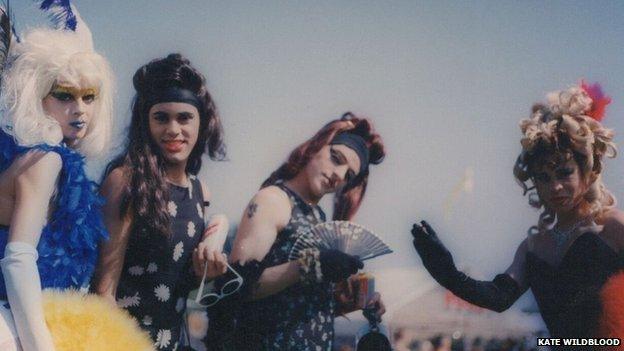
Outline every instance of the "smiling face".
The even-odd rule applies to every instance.
[[[588,189],[588,184],[578,165],[577,161],[572,156],[566,157],[556,154],[552,154],[545,157],[536,164],[532,170],[534,183],[539,197],[542,203],[548,208],[559,214],[566,213],[578,208],[582,201],[583,197]]]
[[[326,194],[335,192],[339,188],[351,181],[357,176],[360,168],[360,160],[357,154],[353,149],[341,144],[325,145],[308,163],[304,169],[311,193],[320,198]]]
[[[70,146],[74,146],[82,138],[86,135],[89,124],[94,114],[98,92],[96,88],[88,87],[78,87],[62,82],[58,82],[53,87],[49,94],[42,100],[42,106],[45,113],[56,120],[61,128],[63,136],[63,140]]]
[[[166,162],[173,164],[183,164],[185,167],[189,157],[194,147],[197,142],[200,124],[200,118],[199,113],[196,107],[190,104],[178,102],[166,102],[156,104],[151,107],[148,114],[150,134],[154,142],[159,148]]]

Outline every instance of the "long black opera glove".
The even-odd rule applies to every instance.
[[[451,254],[442,243],[427,222],[422,221],[420,225],[415,223],[412,230],[414,247],[421,257],[425,267],[436,281],[459,297],[475,305],[499,312],[506,310],[521,296],[523,292],[515,280],[506,274],[498,274],[493,281],[478,281],[457,270]]]

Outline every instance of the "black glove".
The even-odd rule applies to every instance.
[[[498,274],[493,281],[476,281],[456,269],[452,255],[439,239],[436,233],[426,221],[421,221],[421,225],[415,223],[411,231],[414,238],[413,244],[422,259],[425,267],[436,281],[459,297],[475,305],[499,312],[506,310],[522,295],[523,291],[512,277],[506,274]]]
[[[363,262],[356,256],[352,256],[335,249],[322,249],[319,254],[319,258],[321,265],[321,269],[323,280],[336,283],[346,279],[355,273],[364,266]]]
[[[457,270],[452,255],[440,240],[435,232],[426,221],[421,221],[421,225],[414,224],[411,232],[414,238],[413,245],[421,257],[424,266],[441,285],[446,285],[439,280],[445,281],[456,279]]]

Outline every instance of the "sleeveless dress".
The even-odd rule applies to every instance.
[[[138,226],[132,229],[116,294],[117,305],[127,310],[138,322],[143,329],[149,332],[158,350],[176,350],[180,343],[184,312],[186,308],[186,299],[190,291],[197,285],[192,270],[192,253],[199,243],[204,231],[204,200],[200,181],[194,176],[189,176],[190,184],[189,188],[169,184],[169,201],[167,205],[171,220],[171,238],[165,238],[160,234],[149,236],[149,242],[143,239],[147,236],[136,236],[138,230],[146,231]]]
[[[104,200],[96,194],[97,185],[88,179],[84,171],[84,157],[75,151],[65,146],[54,146],[43,144],[26,147],[17,145],[11,136],[0,130],[0,173],[5,171],[18,157],[31,150],[39,150],[45,152],[54,152],[60,155],[62,162],[62,167],[59,177],[56,195],[53,199],[53,211],[41,234],[37,249],[39,257],[37,263],[42,288],[75,288],[87,291],[97,260],[99,242],[109,237],[102,220],[101,209]],[[7,244],[9,227],[0,225],[0,258],[4,258],[4,251]],[[0,299],[7,300],[6,287],[0,271]]]
[[[333,326],[335,305],[333,294],[333,284],[322,283],[309,286],[297,283],[282,291],[259,300],[245,302],[241,308],[240,318],[237,327],[243,335],[239,334],[238,338],[249,339],[256,339],[252,342],[260,342],[261,347],[253,350],[328,351],[332,349],[334,330]],[[317,224],[325,221],[325,214],[318,206],[312,207],[305,202],[293,191],[281,183],[277,184],[288,196],[292,205],[291,217],[284,229],[279,232],[274,243],[267,254],[262,263],[265,268],[278,265],[288,262],[288,257],[292,247],[299,236],[312,235],[310,229]],[[255,334],[251,337],[244,333],[250,333]]]
[[[532,252],[527,252],[526,261],[527,278],[545,323],[552,337],[557,338],[591,338],[596,336],[600,315],[602,308],[600,297],[600,292],[607,279],[622,268],[622,261],[618,254],[597,235],[591,232],[586,232],[578,237],[569,248],[558,267],[552,266]]]

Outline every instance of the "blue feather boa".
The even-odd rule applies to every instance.
[[[88,286],[97,261],[98,243],[109,238],[103,222],[100,210],[104,200],[96,193],[97,185],[88,179],[84,171],[84,157],[72,149],[62,146],[52,146],[44,144],[28,147],[16,145],[12,136],[0,130],[0,172],[6,170],[17,157],[32,149],[58,153],[62,160],[62,165],[54,211],[49,221],[43,229],[37,249],[39,258],[37,262],[42,288],[84,288]],[[0,229],[0,257],[4,257],[4,251],[8,237],[8,229]],[[0,281],[0,298],[6,298],[6,288],[3,277]]]

